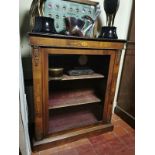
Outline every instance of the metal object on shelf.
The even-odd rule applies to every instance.
[[[49,73],[50,77],[54,80],[61,80],[63,76],[63,70],[65,69],[61,68],[49,68]]]
[[[70,76],[74,76],[87,75],[93,74],[94,72],[92,69],[88,68],[81,68],[83,67],[74,69],[68,71],[68,73]]]

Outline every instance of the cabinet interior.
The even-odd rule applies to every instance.
[[[103,120],[104,101],[108,76],[110,57],[109,55],[68,55],[51,55],[51,53],[48,57],[48,68],[64,68],[63,74],[63,78],[58,80],[52,80],[50,76],[47,78],[49,79],[48,84],[48,130],[49,134],[64,131],[71,129],[78,128],[99,123]],[[75,69],[93,69],[94,73],[87,75],[69,76],[68,71]]]

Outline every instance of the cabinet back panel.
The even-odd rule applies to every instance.
[[[97,73],[100,73],[105,75],[103,76],[107,76],[108,72],[110,57],[109,55],[103,55],[105,56],[97,55],[85,55],[85,60],[81,60],[81,55],[49,55],[49,68],[59,67],[64,68],[64,73],[68,73],[68,71],[73,69],[76,68],[89,68],[93,70]],[[85,61],[84,64],[80,64],[80,61]]]

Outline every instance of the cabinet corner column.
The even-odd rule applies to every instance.
[[[42,94],[43,94],[42,91],[42,60],[41,51],[39,47],[35,46],[33,46],[32,49],[32,58],[33,74],[33,85],[34,101],[34,112],[35,118],[34,116],[35,126],[35,139],[37,140],[41,140],[43,137],[43,112],[42,97],[43,99]]]
[[[112,56],[110,63],[108,79],[107,89],[105,103],[106,103],[104,111],[103,120],[103,121],[107,123],[107,122],[109,123],[111,122],[112,110],[113,103],[115,92],[117,79],[119,67],[120,60],[121,54],[121,50],[116,50],[118,51],[113,51],[115,52],[115,56]]]

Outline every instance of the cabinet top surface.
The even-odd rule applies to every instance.
[[[126,42],[126,40],[122,40],[116,39],[118,40],[107,39],[89,38],[71,36],[59,35],[55,34],[51,34],[33,33],[28,33],[29,35],[29,39],[31,47],[32,46],[49,47],[66,48],[88,49],[123,49]]]
[[[126,41],[127,40],[121,39],[111,39],[97,38],[91,38],[85,37],[71,36],[56,34],[42,33],[38,33],[34,32],[36,33],[32,32],[29,32],[28,34],[31,38],[31,36],[40,37],[54,38],[65,39],[71,39],[78,40],[91,41],[95,41],[110,42],[118,42],[125,43]]]

